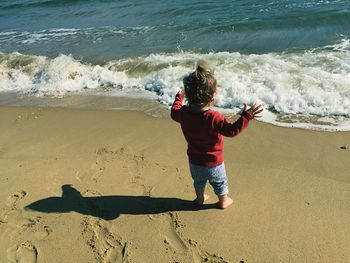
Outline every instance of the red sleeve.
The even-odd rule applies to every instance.
[[[243,131],[248,125],[250,120],[254,118],[249,112],[245,111],[243,111],[240,118],[235,122],[234,123],[230,123],[225,117],[220,114],[219,113],[214,116],[212,125],[215,130],[216,131],[224,136],[229,137],[233,137],[237,135]]]
[[[181,109],[183,104],[184,94],[179,92],[176,95],[175,100],[172,105],[171,110],[171,117],[174,121],[179,122],[181,122]]]

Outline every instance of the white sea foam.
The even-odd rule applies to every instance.
[[[78,28],[56,28],[44,30],[36,31],[27,31],[17,32],[13,31],[5,32],[0,32],[0,45],[7,42],[11,40],[15,40],[25,45],[28,45],[39,42],[48,41],[62,40],[66,38],[79,37],[90,38],[96,41],[105,37],[109,37],[111,35],[140,34],[147,33],[154,28],[146,26],[140,27],[123,27],[103,26],[101,27]]]
[[[346,38],[345,37],[346,36],[343,36],[344,38],[338,43],[332,45],[328,45],[322,48],[323,49],[327,49],[327,48],[332,50],[339,51],[350,51],[350,39]]]
[[[0,32],[0,36],[5,36],[17,34],[17,32],[13,31],[9,31],[7,32]]]
[[[204,59],[211,64],[219,84],[219,91],[216,106],[233,112],[238,112],[244,103],[261,103],[267,110],[261,120],[283,126],[333,130],[350,130],[350,61],[349,42],[346,38],[341,43],[319,50],[302,53],[285,53],[279,54],[273,53],[258,55],[247,55],[225,52],[204,54],[188,53],[184,52],[168,54],[152,54],[148,56],[111,61],[105,65],[92,65],[76,60],[71,56],[61,55],[53,59],[39,56],[26,56],[18,53],[6,54],[0,53],[0,92],[9,91],[22,92],[29,95],[42,96],[48,95],[63,96],[70,92],[83,92],[87,90],[93,91],[97,94],[103,94],[111,96],[122,96],[155,97],[162,103],[167,105],[171,104],[177,91],[182,85],[182,78],[192,70],[197,59]]]

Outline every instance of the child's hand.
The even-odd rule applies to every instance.
[[[183,88],[180,88],[180,90],[178,92],[179,95],[184,96],[185,95],[184,92]]]
[[[259,118],[263,116],[261,115],[257,115],[260,113],[264,110],[262,107],[262,105],[258,105],[254,104],[251,108],[250,106],[247,110],[247,106],[245,103],[244,106],[243,111],[245,111],[249,113],[253,118]]]

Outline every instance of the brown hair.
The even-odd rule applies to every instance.
[[[204,106],[208,104],[213,101],[216,90],[217,81],[213,75],[206,67],[205,62],[199,61],[197,64],[196,71],[192,73],[185,77],[184,76],[183,82],[185,91],[185,95],[188,101],[189,105],[193,105]]]

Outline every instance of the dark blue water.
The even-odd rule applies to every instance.
[[[262,0],[210,1],[179,1],[169,0],[159,1],[149,0],[145,1],[77,0],[0,0],[0,52],[9,53],[16,51],[26,54],[54,57],[61,53],[91,61],[105,61],[154,53],[185,51],[193,51],[202,53],[226,51],[246,54],[304,50],[333,44],[340,40],[350,36],[350,0],[327,1],[323,0],[294,0],[266,1]]]

